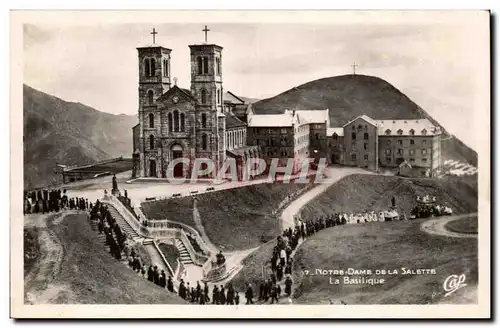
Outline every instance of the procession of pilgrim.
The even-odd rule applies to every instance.
[[[436,197],[432,197],[428,195],[423,196],[417,196],[417,204],[411,211],[409,218],[405,212],[400,213],[396,208],[396,201],[394,196],[391,200],[392,207],[387,210],[376,213],[375,211],[360,213],[335,213],[333,216],[335,221],[341,224],[354,224],[372,222],[377,222],[393,221],[432,217],[433,216],[452,215],[453,213],[452,209],[448,206],[436,204]],[[294,221],[300,221],[300,216],[297,216]]]

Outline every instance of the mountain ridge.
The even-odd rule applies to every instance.
[[[54,173],[56,163],[71,165],[83,165],[120,156],[131,157],[132,149],[132,126],[136,124],[136,117],[122,114],[118,115],[103,112],[78,102],[69,102],[52,95],[47,94],[24,84],[23,88],[24,158],[24,188],[34,188],[52,184],[56,181]]]

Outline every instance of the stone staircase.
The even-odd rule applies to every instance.
[[[191,258],[189,253],[186,248],[184,244],[181,240],[177,239],[175,239],[175,245],[179,251],[180,255],[180,262],[184,264],[194,264],[194,263]]]
[[[139,235],[128,223],[116,209],[110,204],[108,204],[108,209],[111,215],[116,221],[117,223],[120,227],[122,231],[126,234],[127,238],[128,238],[136,242],[143,242],[144,238]]]

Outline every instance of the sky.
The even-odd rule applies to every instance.
[[[314,23],[209,23],[208,42],[223,46],[222,65],[224,89],[237,95],[262,99],[274,96],[291,88],[315,79],[352,73],[352,64],[356,63],[356,73],[377,76],[394,85],[441,123],[444,127],[474,149],[478,149],[480,141],[469,132],[477,128],[476,121],[480,119],[474,110],[489,93],[484,89],[485,75],[479,73],[478,67],[488,61],[488,37],[478,32],[477,26],[467,21],[445,20],[431,22],[351,24],[345,21],[334,24]],[[203,23],[173,23],[163,24],[156,22],[143,24],[132,23],[128,24],[25,24],[23,34],[24,82],[34,88],[69,101],[81,102],[101,111],[117,114],[137,114],[138,64],[136,47],[152,44],[151,28],[157,29],[156,44],[172,49],[171,75],[178,78],[178,86],[190,88],[189,45],[204,43]]]

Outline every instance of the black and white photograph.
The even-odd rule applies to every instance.
[[[485,318],[490,316],[490,17],[489,11],[255,11],[27,12],[11,12],[11,307],[12,318],[365,318],[374,317]]]

